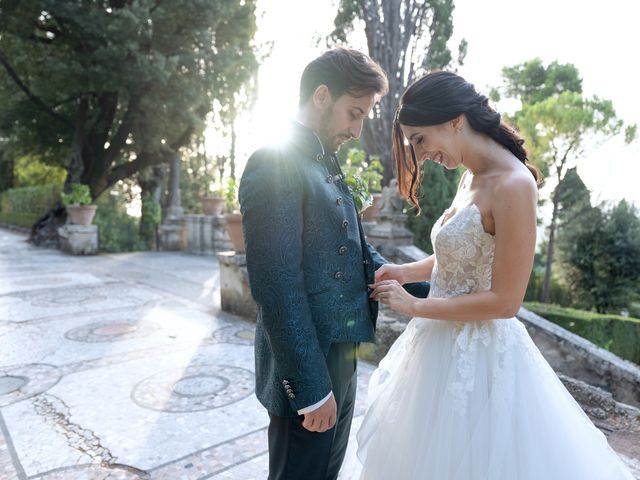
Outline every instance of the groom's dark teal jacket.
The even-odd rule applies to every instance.
[[[297,411],[320,401],[333,389],[325,360],[331,342],[374,342],[378,305],[369,298],[368,284],[374,283],[375,267],[387,262],[372,248],[367,245],[353,199],[341,177],[340,169],[334,156],[325,152],[314,131],[292,121],[292,132],[288,141],[281,145],[258,150],[248,160],[240,185],[239,194],[246,247],[246,258],[252,295],[259,307],[255,338],[256,396],[268,411],[278,416],[296,416]],[[427,295],[423,284],[418,290]]]

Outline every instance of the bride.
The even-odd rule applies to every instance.
[[[421,166],[427,159],[451,169],[465,167],[453,204],[436,222],[430,235],[435,254],[421,261],[402,265],[386,265],[377,270],[372,296],[397,311],[414,317],[370,378],[367,412],[357,435],[357,457],[362,465],[361,480],[634,480],[631,475],[546,362],[515,315],[521,305],[532,267],[536,240],[537,170],[528,163],[522,139],[507,125],[470,83],[450,72],[434,72],[416,81],[405,91],[395,116],[393,153],[397,164],[400,193],[419,209],[417,197]],[[413,298],[400,285],[429,278],[432,286],[428,299]]]

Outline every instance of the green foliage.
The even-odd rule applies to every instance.
[[[441,0],[430,2],[419,0],[376,2],[365,0],[340,0],[334,23],[335,28],[328,38],[328,44],[347,44],[351,34],[364,32],[369,56],[378,63],[387,74],[389,85],[388,93],[373,111],[373,116],[364,126],[362,143],[368,154],[379,158],[383,166],[383,184],[387,186],[394,175],[394,167],[391,155],[391,127],[398,100],[405,88],[419,76],[431,70],[456,67],[449,45],[449,41],[453,33],[454,0]],[[458,64],[462,65],[467,49],[467,42],[463,39],[458,47],[457,58]]]
[[[547,176],[552,168],[557,180],[561,182],[569,163],[578,160],[583,153],[583,144],[585,140],[602,139],[608,138],[620,132],[623,122],[617,118],[611,102],[597,97],[586,99],[578,92],[564,92],[532,104],[525,103],[522,109],[516,116],[517,125],[525,138],[530,160]]]
[[[4,191],[11,188],[15,186],[14,183],[14,163],[12,157],[9,155],[7,155],[5,143],[0,137],[0,192]]]
[[[638,129],[636,124],[632,124],[634,125],[628,125],[625,130],[625,143],[630,144],[635,141],[638,137]]]
[[[239,211],[240,207],[238,197],[238,190],[239,186],[235,179],[230,178],[226,178],[222,192],[225,203],[225,209],[227,213],[233,213]]]
[[[421,215],[416,217],[415,212],[410,211],[406,223],[407,228],[413,232],[415,245],[429,253],[433,253],[433,248],[430,237],[432,227],[437,219],[450,205],[455,196],[462,171],[457,170],[448,170],[427,160],[424,165],[424,173],[422,181],[420,199]]]
[[[93,200],[90,193],[89,186],[83,184],[75,183],[71,185],[71,191],[69,194],[63,193],[61,194],[61,198],[65,206],[72,205],[91,205]]]
[[[143,250],[147,249],[147,245],[140,235],[139,219],[131,216],[127,214],[125,204],[121,193],[117,188],[111,191],[106,192],[96,199],[96,205],[98,205],[94,222],[99,227],[99,243],[100,251],[113,253]]]
[[[574,306],[573,298],[568,288],[562,280],[555,275],[551,277],[550,290],[550,296],[549,301],[553,304],[566,307]],[[537,301],[541,296],[543,290],[544,274],[544,266],[537,265],[533,267],[524,297],[525,301]],[[544,249],[542,253],[535,256],[539,259],[545,255]]]
[[[56,185],[40,185],[42,186],[24,187],[6,190],[5,192],[0,193],[0,222],[29,228],[52,207],[60,200],[60,186]]]
[[[7,137],[15,156],[33,154],[46,163],[69,167],[71,181],[88,184],[94,197],[120,181],[149,166],[167,162],[191,142],[191,136],[204,130],[204,121],[215,100],[222,105],[235,105],[236,94],[247,91],[247,85],[254,81],[258,65],[252,40],[256,31],[255,0],[175,0],[168,2],[141,0],[125,2],[34,0],[27,2],[3,2],[0,26],[0,109],[0,137]],[[227,108],[218,113],[226,120],[231,114]]]
[[[141,238],[149,248],[153,248],[155,246],[156,234],[158,226],[161,222],[162,213],[160,204],[152,199],[151,196],[146,196],[142,198],[142,203],[140,223],[140,234]]]
[[[598,207],[591,208],[580,215],[571,226],[560,231],[558,242],[563,275],[570,288],[575,304],[589,309],[593,308],[600,312],[619,312],[625,309],[630,309],[637,296],[637,286],[640,281],[640,218],[636,209],[624,200],[609,210]]]
[[[342,167],[345,177],[345,181],[354,199],[357,210],[362,211],[368,207],[373,203],[373,198],[370,192],[381,192],[381,186],[383,167],[379,160],[375,157],[368,161],[366,153],[363,149],[351,148],[348,151],[344,165]]]
[[[31,155],[18,158],[14,164],[15,185],[19,187],[24,186],[35,186],[49,184],[59,185],[61,189],[67,174],[64,168],[56,166],[48,165],[40,160],[36,157]]]
[[[560,307],[555,305],[532,302],[525,302],[524,307],[549,320],[581,336],[621,357],[640,365],[640,320],[635,318],[612,315],[604,315],[587,311]]]
[[[558,201],[558,210],[559,226],[563,229],[570,228],[572,223],[579,219],[582,215],[587,213],[591,209],[590,192],[577,172],[577,167],[568,169],[561,183]]]
[[[582,93],[582,80],[579,75],[578,69],[572,64],[559,64],[556,60],[545,67],[539,57],[518,65],[503,68],[502,73],[505,84],[505,96],[518,98],[525,104],[533,104],[564,92]]]
[[[557,183],[552,195],[553,211],[548,231],[550,242],[547,260],[545,265],[547,285],[543,289],[542,299],[547,302],[549,293],[549,281],[553,276],[554,257],[556,248],[555,241],[559,228],[568,227],[569,219],[559,219],[562,201],[572,203],[563,190],[568,185],[564,180],[570,168],[582,158],[586,141],[593,146],[594,140],[602,141],[620,133],[624,122],[618,118],[611,102],[596,96],[587,99],[582,93],[582,81],[576,68],[571,64],[561,64],[554,62],[545,68],[540,59],[533,59],[523,64],[503,69],[504,91],[508,97],[515,97],[522,102],[522,109],[514,114],[513,120],[524,138],[530,161],[540,169],[545,179],[553,178]],[[627,141],[633,134],[633,128],[627,136]],[[589,206],[584,201],[580,201],[587,210]]]

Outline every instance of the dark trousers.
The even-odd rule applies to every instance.
[[[354,409],[357,381],[356,369],[357,359],[357,343],[332,343],[327,358],[327,364],[337,405],[336,425],[325,432],[312,432],[305,429],[302,425],[304,414],[293,417],[282,417],[270,414],[270,422],[268,431],[269,449],[269,480],[336,480],[344,458],[349,436]]]

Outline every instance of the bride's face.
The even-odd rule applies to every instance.
[[[400,125],[404,135],[415,152],[416,158],[420,167],[426,160],[430,160],[449,169],[454,169],[461,165],[461,158],[462,160],[459,138],[452,122],[447,122],[443,124],[432,126],[422,126],[418,127],[412,126]]]

